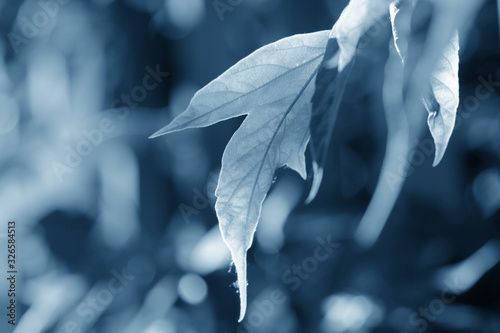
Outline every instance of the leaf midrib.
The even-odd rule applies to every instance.
[[[306,82],[285,112],[280,121],[275,132],[273,134],[264,154],[264,158],[262,160],[258,169],[256,179],[252,187],[251,193],[248,202],[251,203],[255,192],[255,189],[259,180],[261,172],[270,149],[278,132],[287,116],[295,105],[304,92],[307,87],[311,82],[318,70],[321,62],[312,73]],[[247,223],[250,210],[250,204],[245,215],[245,221]],[[321,55],[314,58],[314,60],[320,57]]]

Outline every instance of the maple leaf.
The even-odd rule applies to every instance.
[[[240,292],[241,306],[239,321],[243,320],[246,309],[247,288],[246,269],[246,253],[252,243],[254,234],[259,218],[263,202],[272,184],[275,171],[279,168],[287,166],[296,171],[305,179],[306,171],[304,152],[309,141],[309,126],[311,111],[311,99],[314,92],[314,77],[324,54],[329,31],[320,31],[315,33],[295,35],[265,46],[240,61],[195,94],[187,109],[169,124],[150,137],[155,137],[184,129],[208,126],[223,120],[243,115],[248,115],[228,143],[223,155],[221,172],[216,192],[217,200],[215,206],[221,232],[224,240],[231,252],[238,276],[237,283]]]

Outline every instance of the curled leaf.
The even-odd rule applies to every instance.
[[[444,48],[443,52],[431,74],[429,80],[430,82],[428,92],[421,97],[429,114],[428,119],[428,125],[431,133],[434,139],[436,149],[433,166],[437,166],[443,157],[455,126],[456,114],[459,102],[459,80],[458,76],[459,62],[459,44],[458,31],[455,29],[450,40]],[[410,28],[411,12],[413,8],[411,1],[407,0],[402,1],[400,0],[392,3],[390,7],[391,20],[395,47],[404,63],[407,55]]]
[[[432,21],[430,26],[421,31],[411,31],[408,23],[411,19],[414,1],[404,0],[393,3],[390,9],[396,46],[399,56],[403,60],[404,68],[395,64],[392,55],[387,63],[384,90],[384,99],[388,128],[387,147],[380,178],[370,203],[355,233],[355,241],[365,249],[371,247],[378,239],[395,204],[411,165],[401,163],[401,158],[410,160],[418,142],[419,137],[425,125],[423,118],[424,113],[420,101],[424,92],[425,96],[424,103],[431,112],[430,116],[439,120],[442,112],[447,119],[440,123],[433,118],[429,124],[436,143],[448,142],[454,124],[455,102],[458,106],[458,38],[453,38],[450,45],[446,46],[454,26],[453,20],[444,20],[446,29],[442,30],[442,25],[435,25],[436,18]],[[437,163],[445,149],[441,149],[438,153]],[[455,48],[452,44],[456,44],[456,51],[450,52]],[[443,112],[444,104],[448,109]],[[456,89],[456,95],[452,92]]]
[[[428,120],[428,125],[434,140],[436,148],[433,166],[437,166],[443,157],[447,147],[455,125],[457,109],[459,104],[459,80],[458,76],[459,64],[459,49],[458,32],[455,31],[452,38],[444,50],[443,55],[437,64],[430,78],[431,90],[428,95],[424,97],[424,104],[429,113]]]
[[[411,0],[397,0],[392,2],[390,6],[390,16],[392,28],[393,37],[394,41],[394,45],[404,64],[407,55],[408,49],[408,45],[409,37],[411,33],[411,16],[413,8]]]

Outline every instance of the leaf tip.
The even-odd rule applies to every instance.
[[[236,270],[237,270],[238,279],[237,277],[238,283],[238,287],[240,299],[240,312],[238,322],[241,322],[244,318],[246,313],[247,303],[247,288],[246,271],[246,267],[244,267],[243,272],[239,271],[237,266]]]
[[[239,293],[240,301],[240,312],[238,322],[241,322],[244,318],[246,313],[247,303],[247,285],[246,254],[246,250],[243,249],[243,247],[239,247],[239,248],[234,250],[234,251],[230,248],[232,255],[234,264],[236,269],[237,277],[237,285]]]
[[[169,132],[165,132],[163,128],[155,132],[147,138],[149,139],[153,139],[168,133]]]
[[[319,167],[319,166],[316,161],[313,161],[313,180],[309,194],[305,202],[307,204],[311,203],[313,201],[317,194],[319,190],[321,183],[323,175],[323,168]]]
[[[172,123],[160,129],[148,137],[150,139],[154,139],[154,138],[168,134],[182,130],[184,128],[177,128],[172,126]]]
[[[241,297],[240,306],[240,313],[238,321],[238,323],[242,322],[245,316],[246,312],[246,298],[244,302],[242,295]]]
[[[440,163],[444,156],[445,149],[440,149],[437,145],[436,147],[435,157],[432,166],[435,167]]]

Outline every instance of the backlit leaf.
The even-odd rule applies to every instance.
[[[244,318],[246,307],[246,253],[252,242],[264,200],[272,184],[275,171],[280,167],[287,166],[298,172],[302,177],[306,177],[305,159],[304,154],[309,138],[309,126],[311,110],[311,100],[314,90],[314,76],[324,54],[329,31],[292,36],[261,48],[239,62],[195,94],[187,110],[173,120],[169,125],[155,133],[153,137],[189,128],[208,126],[223,120],[246,114],[246,118],[230,140],[223,154],[222,167],[216,192],[217,199],[216,210],[222,235],[224,240],[231,252],[237,272],[241,304],[240,321]]]
[[[369,28],[377,22],[380,22],[389,9],[390,0],[351,0],[333,27],[329,38],[336,38],[338,42],[341,51],[338,63],[338,69],[340,73],[351,61],[354,58],[360,39]]]

